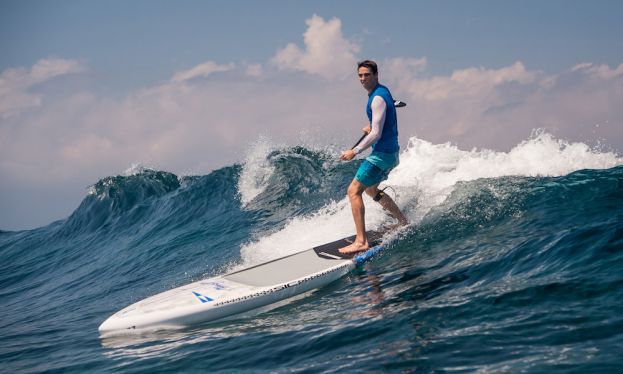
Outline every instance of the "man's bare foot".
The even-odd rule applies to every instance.
[[[367,241],[363,242],[358,242],[356,241],[349,245],[350,246],[344,247],[339,249],[339,252],[344,254],[355,253],[365,251],[369,249],[369,245]]]

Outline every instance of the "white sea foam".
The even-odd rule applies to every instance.
[[[346,198],[337,202],[332,202],[310,216],[292,218],[282,230],[261,238],[257,241],[246,245],[241,248],[241,253],[243,265],[248,266],[277,258],[350,235],[355,231],[349,204]],[[385,219],[381,209],[367,202],[367,225],[372,228],[380,225]]]
[[[267,137],[260,137],[256,142],[251,145],[244,161],[238,183],[238,192],[243,205],[247,204],[266,189],[270,178],[274,172],[274,168],[268,159],[268,156],[275,147]]]
[[[149,170],[154,170],[154,169],[142,163],[132,163],[130,167],[124,171],[121,175],[124,176],[132,176],[137,175]]]
[[[451,193],[458,182],[470,181],[482,178],[495,178],[507,176],[562,176],[581,169],[604,169],[623,164],[623,159],[614,153],[595,150],[582,143],[571,143],[557,139],[547,133],[537,132],[533,137],[519,144],[508,152],[481,150],[464,151],[448,143],[434,144],[418,138],[411,138],[406,149],[401,152],[401,162],[384,184],[391,186],[397,194],[396,202],[415,225],[434,207],[442,204]],[[241,247],[242,265],[248,266],[296,252],[355,233],[348,199],[344,197],[341,201],[331,203],[310,216],[295,217],[281,230]],[[258,179],[244,182],[253,185],[264,186],[269,168],[255,157],[261,157],[262,152],[256,152],[251,159],[254,165],[245,177],[252,179],[255,174]],[[367,229],[374,229],[387,220],[385,213],[365,195]],[[246,198],[257,196],[249,193]]]

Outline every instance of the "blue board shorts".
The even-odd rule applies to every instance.
[[[388,176],[392,169],[396,167],[399,163],[399,152],[394,153],[374,152],[364,160],[360,166],[355,176],[355,179],[367,187],[377,185],[388,178]]]

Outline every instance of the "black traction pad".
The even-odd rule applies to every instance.
[[[313,248],[316,254],[321,258],[338,260],[347,259],[351,259],[362,252],[349,253],[345,254],[339,252],[339,249],[347,246],[353,242],[355,238],[355,235],[348,237]],[[381,244],[382,238],[386,231],[367,231],[369,246],[371,248]]]

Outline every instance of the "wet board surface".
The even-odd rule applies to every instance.
[[[223,276],[223,278],[243,284],[258,287],[265,287],[288,282],[333,268],[341,262],[352,262],[355,256],[366,252],[360,252],[345,254],[340,253],[339,249],[344,247],[352,243],[355,237],[354,235],[349,237],[338,240],[309,249],[231,273]],[[374,248],[380,244],[384,232],[377,232],[369,231],[368,237],[370,248]]]
[[[347,253],[349,254],[340,253],[339,249],[347,246],[353,242],[355,238],[355,235],[345,238],[313,248],[314,252],[320,257],[328,259],[351,259],[363,252]],[[367,234],[370,249],[375,247],[381,244],[382,238],[387,231],[368,231]]]

